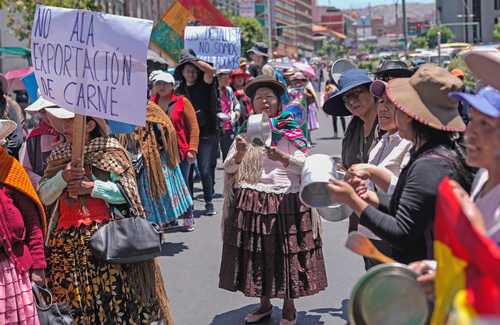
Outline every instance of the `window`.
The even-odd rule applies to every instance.
[[[500,10],[500,0],[493,0],[495,1],[494,4],[494,9],[496,10]]]

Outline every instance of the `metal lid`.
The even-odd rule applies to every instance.
[[[425,325],[430,313],[429,307],[424,290],[416,280],[416,274],[405,265],[395,263],[393,264],[384,264],[376,266],[362,276],[355,286],[352,292],[349,307],[349,319],[352,325],[376,325],[380,324],[389,325]]]

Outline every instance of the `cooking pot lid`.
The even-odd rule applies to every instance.
[[[350,302],[349,314],[352,324],[359,325],[373,325],[377,324],[394,325],[416,325],[425,324],[429,316],[429,306],[423,288],[416,282],[416,274],[404,265],[395,263],[393,264],[385,264],[376,266],[369,271],[358,281],[353,290]]]

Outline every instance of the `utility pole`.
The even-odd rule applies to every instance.
[[[404,48],[405,58],[409,57],[408,56],[408,28],[407,19],[406,4],[406,0],[402,0],[403,21],[403,25],[404,41]]]
[[[271,4],[272,0],[267,0],[267,9],[268,17],[267,15],[268,33],[268,44],[269,58],[273,59],[272,58],[273,54],[273,49],[272,34],[273,36],[272,29],[272,21]]]

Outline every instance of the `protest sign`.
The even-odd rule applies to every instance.
[[[78,114],[124,122],[143,126],[145,122],[145,108],[147,104],[147,75],[146,62],[149,39],[153,25],[152,21],[83,10],[69,9],[37,5],[32,30],[32,57],[36,80],[39,85],[41,96],[61,106]]]
[[[184,39],[184,47],[194,50],[197,56],[201,59],[214,64],[216,69],[234,69],[239,67],[240,54],[241,48],[241,42],[240,29],[233,27],[205,26],[189,26],[185,28]]]

